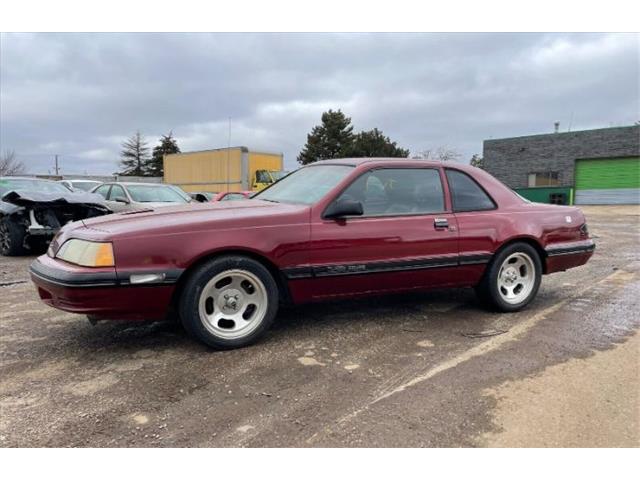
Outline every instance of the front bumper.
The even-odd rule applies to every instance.
[[[95,318],[114,319],[160,319],[166,317],[175,287],[176,278],[172,277],[169,281],[152,285],[133,285],[119,276],[114,268],[104,268],[92,269],[74,266],[44,255],[31,262],[30,275],[41,299],[46,304],[58,309],[70,312],[91,315]]]
[[[586,239],[584,240],[571,242],[550,244],[545,248],[546,254],[546,273],[552,273],[583,265],[591,258],[595,250],[595,244],[592,239]]]

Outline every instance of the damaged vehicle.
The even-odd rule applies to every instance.
[[[107,214],[111,212],[100,195],[84,192],[71,192],[62,183],[34,178],[12,177],[0,177],[0,255],[13,256],[31,252],[43,251],[60,228],[70,222]]]

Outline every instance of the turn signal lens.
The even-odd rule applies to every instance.
[[[113,251],[111,243],[101,243],[98,247],[95,258],[95,266],[114,266],[114,258]]]
[[[77,239],[70,239],[62,245],[56,254],[56,257],[73,264],[89,267],[109,267],[115,265],[114,259],[113,248],[111,242],[96,242]]]

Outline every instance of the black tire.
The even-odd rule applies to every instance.
[[[542,274],[542,266],[540,257],[535,248],[526,243],[518,242],[509,245],[498,252],[491,261],[486,270],[480,282],[475,288],[476,294],[481,302],[492,309],[504,312],[513,312],[521,310],[525,307],[535,298],[540,286]],[[511,303],[505,300],[500,290],[499,281],[499,277],[500,271],[506,259],[517,253],[522,254],[530,258],[534,269],[533,276],[533,284],[530,292],[522,300],[515,303]]]
[[[0,221],[0,254],[6,256],[17,256],[25,253],[24,242],[25,233],[23,227],[7,217],[3,217]]]
[[[189,275],[181,294],[178,308],[181,321],[186,331],[201,342],[217,349],[230,349],[244,347],[255,343],[271,326],[277,313],[279,301],[279,294],[277,284],[268,270],[260,263],[250,258],[238,255],[228,255],[219,257],[208,261],[197,268]],[[266,303],[265,312],[261,319],[257,319],[257,324],[250,327],[253,329],[238,338],[225,338],[214,331],[215,327],[208,326],[200,316],[200,304],[201,296],[208,283],[217,276],[231,270],[248,272],[259,280],[264,288]],[[215,304],[212,299],[211,304]]]

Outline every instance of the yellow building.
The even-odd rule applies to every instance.
[[[207,191],[212,192],[260,190],[283,176],[283,153],[275,153],[252,151],[245,147],[225,148],[164,155],[164,182],[177,185],[189,192]]]

